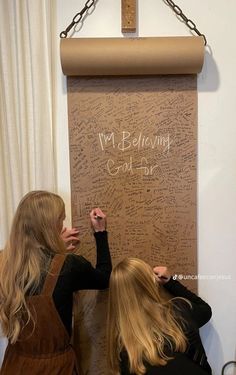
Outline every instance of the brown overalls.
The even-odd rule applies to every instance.
[[[65,255],[56,254],[53,259],[42,290],[41,294],[29,297],[27,301],[30,310],[35,320],[35,328],[32,334],[33,325],[32,322],[26,325],[22,331],[17,342],[14,345],[8,344],[0,374],[3,375],[67,375],[78,374],[77,364],[74,351],[70,344],[70,337],[55,307],[52,295],[65,259]]]

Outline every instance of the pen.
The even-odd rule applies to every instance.
[[[99,220],[103,219],[101,216],[97,215],[96,214],[94,218],[97,220]]]
[[[165,280],[168,280],[168,277],[164,276],[158,276],[157,274],[158,278]]]

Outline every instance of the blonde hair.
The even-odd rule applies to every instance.
[[[110,279],[108,307],[108,321],[107,328],[108,350],[108,360],[111,370],[115,373],[119,374],[119,363],[122,350],[126,351],[128,356],[130,372],[139,375],[146,373],[145,362],[151,365],[164,365],[172,358],[166,354],[164,349],[168,348],[170,352],[175,351],[183,352],[186,350],[187,340],[181,327],[176,319],[172,301],[164,301],[160,294],[158,283],[155,283],[155,277],[152,269],[148,264],[141,260],[136,258],[126,258],[113,269]]]
[[[63,253],[65,250],[65,246],[60,236],[61,227],[65,214],[64,202],[58,195],[44,191],[32,191],[23,197],[19,204],[14,217],[8,242],[1,254],[0,263],[0,322],[3,335],[12,343],[16,342],[23,327],[32,318],[26,302],[26,296],[35,292],[40,283],[42,273],[46,271],[50,252],[55,253]]]

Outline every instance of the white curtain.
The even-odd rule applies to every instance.
[[[20,199],[27,192],[34,189],[55,190],[56,181],[54,159],[54,141],[55,71],[54,67],[55,55],[55,42],[56,38],[55,31],[55,0],[0,0],[0,208],[0,249],[4,246],[9,230],[13,214]]]
[[[0,0],[0,249],[3,247],[8,236],[13,215],[17,205],[22,196],[29,191],[34,189],[55,190],[56,181],[54,159],[55,149],[54,145],[55,81],[55,70],[54,66],[55,56],[55,17],[54,0]],[[4,353],[7,339],[1,338],[0,343],[0,364]]]

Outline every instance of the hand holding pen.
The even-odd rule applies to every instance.
[[[167,268],[168,267],[161,266],[157,266],[153,268],[154,273],[156,277],[156,279],[159,283],[164,284],[168,282],[170,280],[171,276]]]
[[[104,231],[106,230],[106,216],[102,211],[100,208],[94,208],[90,213],[90,218],[92,227],[95,232]]]

